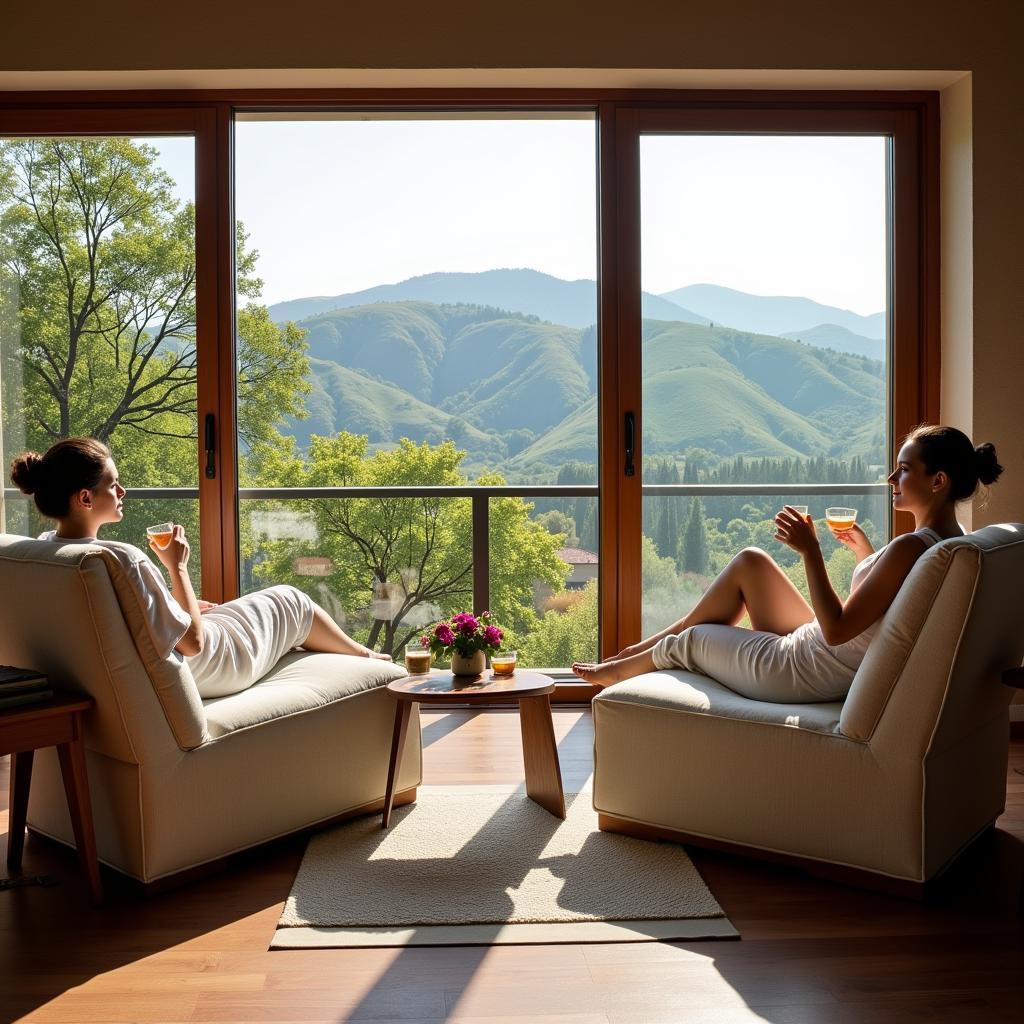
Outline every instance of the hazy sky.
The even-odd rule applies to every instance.
[[[436,271],[475,271],[504,267],[529,267],[568,280],[596,277],[595,125],[592,120],[463,120],[239,121],[236,127],[236,209],[260,255],[258,267],[267,304],[304,296],[341,294]],[[656,294],[703,281],[764,295],[801,295],[864,314],[885,309],[885,148],[882,139],[829,137],[647,136],[641,142],[643,288]],[[190,141],[158,140],[164,163],[186,195],[192,193]]]

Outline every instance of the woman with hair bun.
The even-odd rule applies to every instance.
[[[146,554],[130,544],[96,539],[99,529],[123,518],[124,489],[108,447],[93,438],[70,438],[55,443],[44,455],[27,451],[12,460],[11,479],[24,493],[32,495],[41,514],[58,521],[55,530],[44,532],[39,539],[57,542],[101,544],[118,558],[145,611],[151,639],[159,655],[166,658],[174,651],[183,656],[204,698],[223,696],[246,688],[270,671],[282,655],[293,648],[390,660],[353,640],[306,593],[287,585],[276,586],[218,605],[197,599],[187,569],[191,549],[182,526],[175,524],[170,542],[162,548],[150,539],[150,548],[169,574],[170,589]]]
[[[776,539],[801,554],[809,585],[810,605],[768,553],[754,547],[741,551],[729,562],[689,613],[668,628],[629,647],[602,664],[573,664],[576,675],[601,687],[651,671],[678,668],[705,674],[748,698],[781,703],[829,701],[844,698],[881,620],[919,557],[937,542],[964,534],[955,516],[957,503],[971,498],[980,486],[994,483],[1002,472],[992,443],[975,446],[965,434],[953,427],[920,425],[907,435],[898,454],[896,467],[888,478],[894,510],[914,515],[915,531],[897,537],[876,552],[859,525],[833,535],[857,556],[849,596],[844,603],[831,587],[813,521],[788,505],[775,516]],[[751,629],[736,626],[745,613],[750,619]]]

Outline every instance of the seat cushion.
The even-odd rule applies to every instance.
[[[284,656],[268,675],[244,691],[204,702],[207,730],[214,739],[240,730],[255,727],[275,719],[312,710],[356,694],[384,686],[390,681],[407,675],[403,667],[381,660],[335,654],[313,653],[300,651]]]
[[[669,710],[838,735],[842,703],[779,704],[752,700],[738,694],[707,676],[680,670],[663,670],[644,674],[608,687],[594,699],[639,704]]]

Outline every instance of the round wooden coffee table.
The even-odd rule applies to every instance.
[[[559,819],[566,818],[565,804],[552,719],[549,695],[554,689],[554,680],[536,671],[518,670],[511,676],[494,676],[491,669],[477,676],[455,676],[449,672],[432,672],[428,675],[409,676],[389,683],[387,689],[397,697],[396,714],[381,828],[388,827],[412,709],[415,704],[450,703],[455,699],[474,705],[500,704],[515,700],[519,705],[527,795]]]

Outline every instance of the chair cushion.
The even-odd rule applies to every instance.
[[[780,704],[751,700],[738,694],[707,676],[680,670],[663,670],[644,674],[608,687],[597,696],[596,700],[639,704],[673,711],[804,730],[827,734],[838,734],[842,703]]]
[[[134,642],[136,650],[150,680],[178,746],[183,750],[194,749],[206,740],[199,691],[183,657],[174,650],[163,656],[154,643],[153,630],[137,590],[130,581],[123,565],[114,553],[100,546],[90,546],[89,551],[99,554],[105,564],[119,605]]]
[[[86,734],[90,748],[122,760],[140,762],[159,755],[166,739],[182,750],[194,749],[207,739],[202,708],[197,688],[182,658],[173,652],[163,659],[155,648],[140,602],[116,556],[104,547],[90,543],[54,542],[0,534],[0,594],[22,595],[23,600],[5,602],[0,642],[0,659],[46,671],[57,687],[87,691],[99,705]],[[154,698],[159,708],[156,722],[150,713]],[[167,727],[158,719],[161,710]]]
[[[390,681],[407,675],[403,667],[382,660],[342,655],[298,651],[284,656],[269,674],[255,684],[240,692],[203,702],[209,736],[216,738],[289,715],[306,712],[359,693],[384,686]]]
[[[1024,568],[1024,527],[1019,524],[998,524],[935,545],[918,560],[881,622],[854,679],[843,709],[841,727],[844,734],[859,741],[872,738],[900,680],[913,659],[916,676],[935,680],[937,694],[944,685],[977,592],[984,562],[989,561],[989,572],[1008,561],[1010,577]],[[929,736],[935,720],[921,715],[918,703],[919,720],[926,723]],[[997,616],[982,616],[996,628]],[[917,642],[924,632],[928,634],[923,646]],[[995,641],[988,636],[984,646],[991,647]],[[995,594],[996,604],[1007,595]]]

